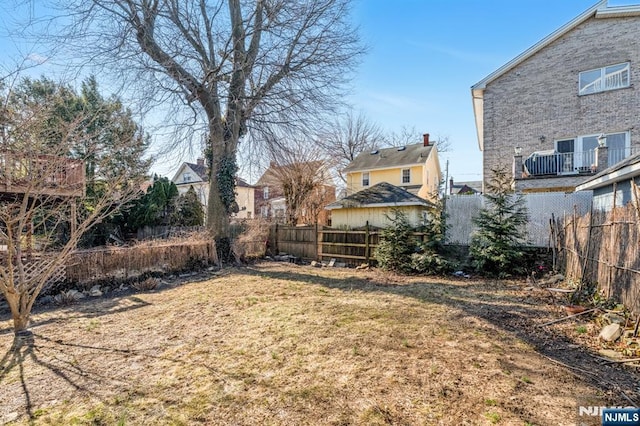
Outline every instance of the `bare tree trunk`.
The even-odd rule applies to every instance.
[[[11,313],[14,326],[14,333],[17,333],[26,329],[28,325],[30,317],[30,309],[25,310],[24,308],[30,306],[28,298],[29,295],[17,293],[8,293],[5,294]]]

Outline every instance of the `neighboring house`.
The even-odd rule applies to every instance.
[[[199,157],[196,164],[192,163],[184,162],[177,171],[172,180],[177,187],[180,195],[186,194],[190,187],[193,187],[201,203],[206,209],[208,198],[209,185],[208,170],[205,164],[205,160]]]
[[[402,211],[406,216],[409,223],[415,227],[424,223],[429,209],[435,207],[431,203],[420,197],[411,193],[404,188],[396,186],[386,182],[382,182],[377,184],[330,204],[325,208],[331,211],[332,227],[344,229],[362,228],[367,225],[380,228],[386,228],[390,223],[389,217],[393,218],[396,210]]]
[[[613,206],[620,207],[632,202],[640,202],[640,201],[634,198],[634,192],[632,181],[640,186],[640,153],[632,156],[597,174],[576,187],[576,191],[593,191],[592,203],[595,210],[608,211],[612,210]],[[639,192],[636,196],[640,196]]]
[[[304,202],[300,209],[299,223],[313,223],[313,217],[317,215],[317,223],[323,225],[330,225],[330,213],[323,207],[336,199],[336,189],[334,183],[326,166],[322,161],[311,161],[309,162],[301,162],[289,165],[278,165],[273,162],[255,184],[255,216],[272,219],[282,223],[287,222],[287,210],[283,187],[283,182],[290,180],[296,180],[298,175],[304,175],[317,184],[316,187]]]
[[[454,178],[450,178],[449,183],[449,195],[461,195],[482,194],[482,181],[454,182]]]
[[[236,179],[236,200],[239,209],[238,213],[232,215],[232,217],[239,219],[251,219],[254,217],[255,205],[255,187],[249,184],[244,180],[238,177]]]
[[[437,195],[441,177],[441,170],[436,145],[429,142],[429,134],[424,134],[422,143],[405,146],[381,149],[361,153],[342,171],[346,174],[347,182],[346,192],[348,196],[383,182],[404,188],[411,193],[427,200],[431,200]]]
[[[188,191],[190,187],[193,187],[201,203],[205,209],[205,214],[208,202],[209,182],[208,169],[203,158],[198,158],[196,164],[186,162],[182,164],[174,176],[172,180],[177,186],[179,194],[182,195]],[[238,213],[232,214],[232,218],[245,219],[252,218],[254,210],[254,196],[255,188],[239,177],[236,180],[236,201],[239,209]]]
[[[640,92],[634,86],[640,82],[640,6],[607,7],[607,1],[603,0],[545,38],[476,84],[471,89],[479,147],[483,155],[483,177],[485,186],[493,168],[501,166],[514,167],[515,189],[525,191],[570,191],[596,173],[630,156],[640,143]],[[608,147],[608,158],[595,152],[600,143]]]

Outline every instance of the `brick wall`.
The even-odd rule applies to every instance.
[[[503,165],[510,170],[515,146],[521,146],[525,159],[532,151],[554,149],[554,140],[575,137],[581,135],[630,131],[631,145],[640,145],[640,93],[633,87],[640,82],[640,46],[637,40],[640,33],[640,17],[621,17],[604,19],[591,18],[522,63],[487,85],[484,96],[484,136],[483,173],[486,181],[492,167]],[[600,93],[578,96],[578,72],[628,61],[631,63],[630,68],[631,87]],[[544,134],[545,142],[538,140]]]

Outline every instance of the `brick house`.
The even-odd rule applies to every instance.
[[[640,33],[640,5],[608,7],[607,1],[603,0],[545,38],[473,86],[471,90],[479,147],[483,155],[483,181],[486,186],[492,168],[499,166],[513,167],[516,189],[527,192],[548,191],[572,191],[578,185],[600,171],[630,156],[640,144],[640,92],[634,86],[640,79],[640,45],[637,40]]]

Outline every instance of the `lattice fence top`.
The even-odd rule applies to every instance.
[[[23,263],[26,279],[29,280],[34,279],[44,269],[49,262],[50,261],[38,259],[24,261]],[[47,281],[43,289],[44,291],[48,287],[63,283],[66,279],[66,267],[61,267],[56,269],[54,273]],[[18,270],[17,266],[14,266],[14,274],[18,274]]]

